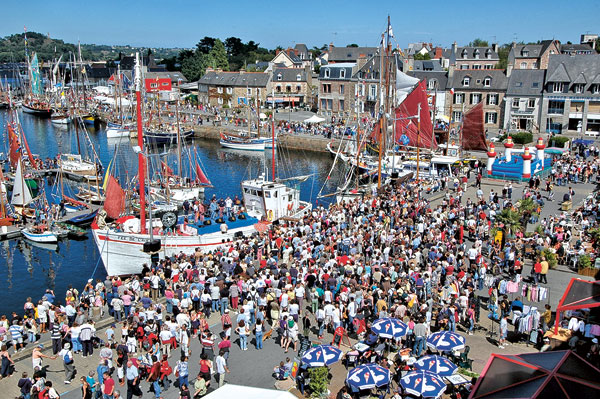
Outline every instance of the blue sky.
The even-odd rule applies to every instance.
[[[579,42],[579,34],[588,32],[599,33],[600,1],[510,0],[489,2],[465,0],[458,2],[438,1],[359,1],[353,0],[305,1],[173,0],[105,0],[101,1],[43,0],[12,1],[3,2],[3,22],[0,26],[0,36],[22,32],[25,25],[29,31],[45,33],[68,42],[107,44],[126,44],[149,47],[192,47],[204,36],[224,38],[232,36],[240,37],[244,41],[253,40],[268,48],[292,46],[296,43],[306,43],[309,47],[332,43],[340,47],[354,42],[362,46],[377,46],[389,13],[397,43],[402,47],[411,42],[424,41],[448,47],[455,40],[461,46],[478,37],[491,42],[532,41],[555,38],[563,41]]]

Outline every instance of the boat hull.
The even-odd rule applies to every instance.
[[[39,243],[57,243],[58,239],[56,235],[52,232],[47,231],[43,233],[33,233],[27,229],[23,229],[22,232],[23,236],[29,240]]]
[[[233,142],[226,140],[220,140],[221,147],[238,150],[253,151],[265,151],[265,142]]]
[[[173,144],[177,142],[177,133],[173,133],[169,132],[170,133],[152,132],[144,132],[144,139],[147,143],[154,144]],[[189,131],[181,132],[180,136],[182,140],[188,139],[193,137],[194,132],[191,130]]]
[[[41,117],[51,117],[52,113],[52,109],[40,109],[32,107],[27,104],[23,103],[22,108],[23,112]]]
[[[106,131],[107,138],[112,138],[129,137],[130,133],[129,129],[117,128],[109,127]]]
[[[150,254],[143,252],[143,244],[151,239],[148,234],[139,234],[96,229],[92,232],[108,276],[129,275],[141,273],[143,265],[151,263]],[[244,236],[249,236],[257,232],[256,228],[253,224],[246,226],[229,230],[225,233],[217,232],[193,236],[175,235],[166,236],[162,235],[152,237],[161,241],[161,249],[158,254],[160,259],[176,255],[182,252],[189,255],[194,253],[196,248],[201,248],[202,251],[209,251],[228,244]]]

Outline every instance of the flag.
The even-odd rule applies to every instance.
[[[454,88],[451,88],[450,91],[451,96],[455,95],[454,94]]]
[[[31,86],[33,94],[42,95],[42,84],[40,74],[39,62],[38,59],[37,54],[34,54],[31,64]]]

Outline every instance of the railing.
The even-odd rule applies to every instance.
[[[564,108],[548,108],[548,114],[560,114],[560,115],[564,114]]]

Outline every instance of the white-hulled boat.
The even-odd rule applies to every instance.
[[[55,114],[51,116],[51,122],[52,124],[65,126],[71,123],[72,121],[71,117],[67,115],[63,114]]]
[[[231,149],[251,151],[265,151],[265,142],[261,140],[255,140],[251,139],[239,138],[231,136],[227,136],[221,133],[220,143],[222,147]]]
[[[92,175],[92,176],[96,175],[96,165],[92,162],[82,159],[81,155],[77,154],[61,154],[58,161],[59,165],[63,172],[86,176]]]
[[[22,230],[23,236],[27,239],[39,243],[57,243],[58,239],[57,235],[51,231],[46,231],[38,233],[33,231],[29,227]]]

